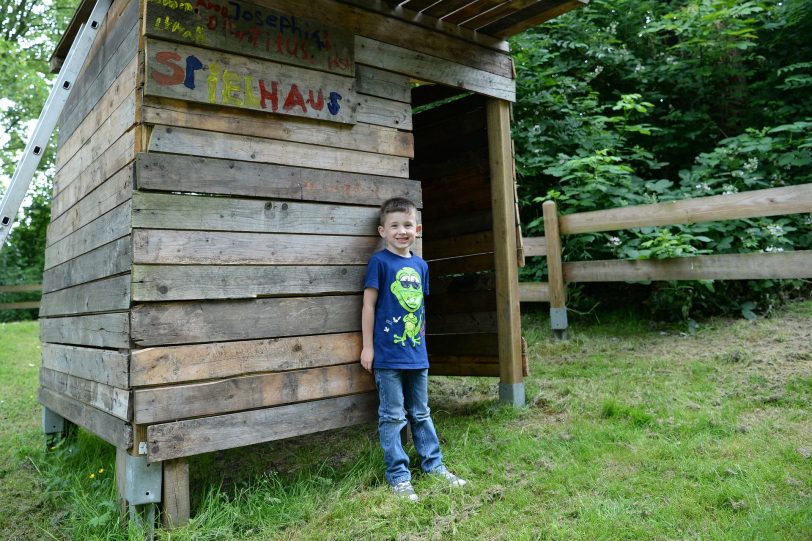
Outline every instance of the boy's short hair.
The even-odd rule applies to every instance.
[[[413,212],[417,213],[417,205],[410,199],[402,197],[396,197],[386,200],[380,207],[379,219],[380,225],[384,225],[387,214],[398,212]]]

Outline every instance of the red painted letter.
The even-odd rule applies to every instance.
[[[153,69],[152,73],[152,77],[158,84],[165,85],[177,85],[184,82],[185,74],[184,68],[174,62],[181,61],[181,56],[175,52],[169,51],[162,51],[157,53],[155,57],[157,62],[171,68],[172,73],[168,75]]]
[[[291,109],[295,106],[301,107],[303,113],[306,113],[307,111],[305,104],[304,99],[298,88],[296,84],[292,84],[290,90],[283,106],[284,110],[287,111]]]
[[[266,99],[271,99],[272,111],[276,112],[278,108],[278,84],[275,80],[271,82],[271,91],[269,92],[266,87],[263,79],[259,79],[260,103],[261,109],[266,109]]]

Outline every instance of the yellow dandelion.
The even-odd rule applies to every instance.
[[[95,473],[90,473],[89,476],[90,479],[95,479]]]
[[[100,468],[98,471],[99,474],[103,474],[105,471],[105,469],[104,468]]]

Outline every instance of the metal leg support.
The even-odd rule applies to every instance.
[[[522,407],[526,405],[525,392],[525,385],[523,381],[519,383],[509,384],[503,383],[499,383],[499,399],[502,403],[511,405],[515,407]]]
[[[561,340],[566,340],[567,338],[568,320],[566,307],[555,308],[551,307],[550,312],[551,327],[555,338]]]
[[[59,440],[68,439],[75,437],[78,427],[73,423],[46,407],[43,407],[42,420],[42,429],[45,436],[46,451],[51,449]]]
[[[134,456],[121,449],[117,449],[117,474],[120,478],[118,483],[120,492],[126,506],[131,523],[149,539],[153,539],[155,526],[157,504],[161,502],[162,488],[162,462],[148,463],[146,456]]]

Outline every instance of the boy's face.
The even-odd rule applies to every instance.
[[[397,212],[387,213],[383,225],[378,227],[378,231],[385,242],[386,248],[395,253],[402,256],[409,256],[409,250],[414,243],[416,236],[422,232],[422,225],[417,222],[416,211],[414,210],[408,212]]]

